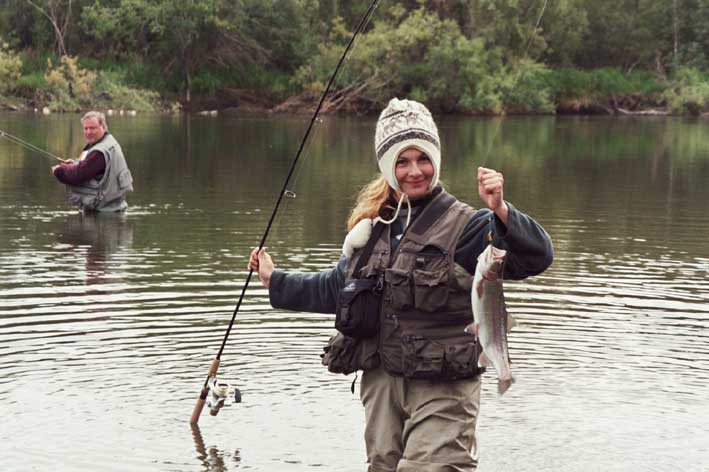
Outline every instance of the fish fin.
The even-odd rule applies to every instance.
[[[502,380],[502,379],[498,380],[498,394],[501,396],[506,392],[513,383],[515,383],[515,379],[512,377],[508,378],[510,379],[506,379]]]
[[[508,313],[507,315],[506,326],[506,330],[508,333],[512,331],[512,329],[518,325],[516,318],[512,315]]]
[[[484,289],[483,288],[483,279],[480,279],[475,287],[475,289],[479,298],[482,298]]]
[[[479,357],[478,362],[480,366],[485,367],[491,367],[493,364],[484,352],[482,352]]]
[[[477,336],[479,332],[479,323],[475,322],[468,324],[464,329],[464,332],[471,335]]]

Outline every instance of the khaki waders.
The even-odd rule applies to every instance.
[[[480,402],[480,378],[452,381],[435,382],[391,376],[381,368],[363,372],[360,390],[366,418],[365,437],[369,467],[368,472],[473,472],[477,465],[477,445],[474,437]]]

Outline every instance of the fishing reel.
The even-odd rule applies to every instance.
[[[235,387],[233,388],[227,383],[219,382],[216,377],[211,377],[208,382],[209,392],[207,396],[206,404],[210,411],[210,416],[216,416],[221,408],[227,405],[227,399],[233,396],[233,403],[241,403],[241,393],[239,389]]]

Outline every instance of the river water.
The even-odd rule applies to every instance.
[[[84,217],[65,205],[63,189],[50,174],[51,160],[0,138],[0,418],[0,471],[364,471],[363,409],[350,388],[353,378],[329,374],[320,365],[319,353],[333,330],[333,316],[272,310],[265,289],[253,279],[222,356],[220,379],[240,388],[244,402],[227,406],[215,418],[205,411],[196,430],[187,423],[211,362],[219,348],[247,274],[245,268],[250,248],[258,244],[307,123],[303,118],[220,116],[122,116],[109,119],[111,130],[123,146],[136,183],[125,217]],[[549,117],[486,119],[457,117],[438,120],[444,148],[442,178],[449,192],[479,207],[474,178],[475,166],[483,164],[505,173],[505,198],[541,222],[555,242],[555,264],[541,276],[505,285],[508,309],[520,323],[509,336],[515,384],[502,398],[496,395],[494,372],[485,373],[479,424],[480,471],[709,471],[709,155],[709,121],[672,118],[603,118]],[[286,199],[267,242],[279,268],[307,271],[327,269],[338,259],[348,210],[359,187],[377,172],[372,153],[374,120],[325,117],[314,129],[290,189],[298,196]],[[78,115],[0,114],[0,129],[67,158],[78,154],[83,142]]]

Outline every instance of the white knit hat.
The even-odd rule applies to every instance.
[[[440,143],[437,128],[429,111],[423,104],[410,100],[400,100],[395,97],[381,113],[376,126],[375,141],[375,149],[379,167],[390,187],[399,192],[401,191],[395,175],[395,169],[396,161],[400,153],[409,148],[415,148],[427,154],[431,159],[434,169],[434,173],[429,190],[433,188],[438,182],[440,167]]]

